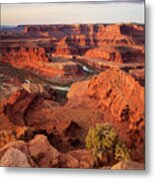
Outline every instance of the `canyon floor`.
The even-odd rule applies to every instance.
[[[111,169],[144,169],[145,159],[145,125],[144,102],[145,78],[144,72],[145,64],[144,60],[145,56],[144,47],[144,26],[140,24],[75,24],[73,25],[20,25],[16,27],[10,27],[1,28],[0,33],[1,37],[0,42],[0,62],[1,64],[0,73],[0,156],[1,166],[34,167],[65,168],[88,168]],[[90,128],[95,127],[96,124],[103,124],[108,123],[116,129],[119,137],[130,151],[130,160],[126,161],[115,161],[109,160],[98,167],[94,166],[94,157],[92,152],[86,148],[86,137]]]

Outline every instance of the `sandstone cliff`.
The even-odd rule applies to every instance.
[[[75,102],[80,104],[84,105],[86,103],[93,106],[96,111],[100,112],[101,108],[106,113],[106,109],[111,112],[109,113],[114,116],[109,117],[104,113],[102,121],[105,122],[112,122],[116,127],[122,138],[126,141],[129,146],[133,151],[133,158],[137,159],[142,158],[143,154],[144,132],[144,88],[133,78],[126,73],[122,71],[115,69],[111,69],[102,73],[97,76],[94,76],[91,80],[83,82],[73,84],[67,96],[69,99],[69,104],[75,106]],[[135,152],[134,148],[136,149],[137,155],[135,157]],[[94,122],[96,121],[94,118]]]

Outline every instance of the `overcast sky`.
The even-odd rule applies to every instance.
[[[31,24],[57,24],[64,23],[62,24],[81,23],[130,23],[128,22],[144,23],[144,4],[143,0],[133,0],[126,2],[118,2],[118,0],[114,0],[116,1],[106,2],[72,3],[42,3],[20,4],[1,4],[1,25],[8,25]]]

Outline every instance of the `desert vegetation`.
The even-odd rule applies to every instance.
[[[106,123],[104,124],[96,124],[95,127],[91,128],[90,129],[87,136],[86,137],[86,147],[87,149],[92,151],[94,159],[94,166],[96,167],[100,167],[109,163],[112,161],[126,161],[130,159],[130,155],[129,150],[126,146],[120,139],[118,136],[118,134],[114,128],[113,129],[112,125]]]

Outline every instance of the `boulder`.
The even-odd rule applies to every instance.
[[[59,158],[59,167],[64,168],[79,168],[79,162],[76,158],[69,154],[61,154]]]
[[[119,162],[111,167],[111,170],[144,170],[145,169],[144,164],[138,163],[139,162],[129,161],[121,161],[123,162]]]
[[[80,149],[76,150],[70,151],[64,154],[61,154],[59,160],[60,167],[67,168],[93,168],[93,165],[94,161],[92,155],[89,151],[83,149]]]
[[[79,168],[93,168],[94,162],[93,156],[92,156],[91,152],[88,151],[83,149],[79,149],[77,150],[71,151],[67,153],[67,154],[72,156],[78,160],[79,164]]]
[[[32,159],[29,153],[28,146],[27,148],[27,143],[23,141],[20,140],[16,141],[18,140],[11,142],[7,144],[2,148],[0,150],[0,159],[2,159],[2,158],[6,152],[10,149],[14,149],[18,150],[23,153],[26,157],[28,161],[28,163],[29,163],[31,167],[35,167],[37,166],[33,160]],[[11,160],[13,164],[13,161],[16,159],[13,159]],[[13,156],[12,158],[14,158]]]
[[[9,148],[3,156],[2,156],[0,165],[6,167],[31,167],[25,154],[21,151],[17,149],[13,148]]]
[[[28,146],[29,152],[31,156],[36,163],[39,167],[58,167],[58,163],[59,154],[60,154],[48,141],[46,136],[42,135],[36,135],[32,141],[28,142]]]

